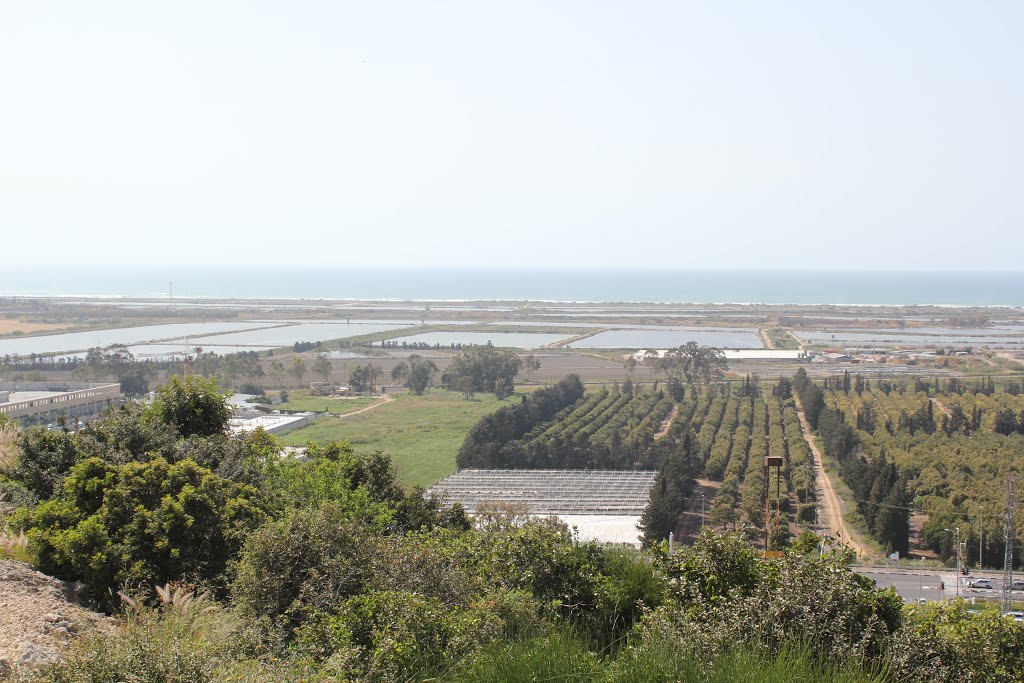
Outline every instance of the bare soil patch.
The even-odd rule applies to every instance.
[[[0,335],[9,334],[16,332],[20,332],[26,334],[38,332],[65,329],[72,326],[70,324],[54,323],[36,323],[7,319],[0,319]]]
[[[62,582],[32,569],[29,565],[11,560],[0,560],[0,678],[19,668],[34,669],[59,660],[63,651],[79,636],[95,629],[110,629],[113,623],[109,618],[81,607],[71,600],[72,591]]]
[[[675,403],[670,413],[662,423],[654,436],[654,440],[658,440],[662,438],[667,434],[679,412],[679,405]]]
[[[951,410],[946,406],[938,399],[934,397],[930,399],[933,403],[942,413],[948,417],[952,415]]]

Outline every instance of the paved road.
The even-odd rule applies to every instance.
[[[967,577],[960,576],[958,587],[955,572],[926,569],[920,570],[900,568],[884,568],[856,567],[857,572],[875,581],[879,588],[893,586],[906,602],[913,602],[919,599],[931,601],[955,598],[959,587],[959,595],[966,599],[987,600],[999,600],[1001,592],[1002,575],[994,573],[971,574]],[[978,589],[966,587],[966,581],[977,578],[989,578],[993,580],[994,589]],[[1014,591],[1014,600],[1024,599],[1024,591]]]

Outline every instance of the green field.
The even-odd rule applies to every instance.
[[[272,406],[276,409],[294,411],[307,411],[322,412],[327,411],[335,415],[347,414],[379,402],[383,399],[378,397],[332,398],[324,396],[313,396],[308,391],[289,391],[289,402]]]
[[[410,485],[429,485],[455,471],[455,456],[469,429],[484,415],[504,404],[491,395],[478,394],[473,400],[466,400],[461,394],[432,388],[426,395],[400,394],[391,402],[359,415],[324,418],[309,426],[289,433],[280,438],[284,445],[300,446],[310,441],[320,443],[338,440],[347,440],[360,451],[383,450],[391,456],[396,465],[400,481]]]

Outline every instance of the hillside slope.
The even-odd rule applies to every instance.
[[[70,592],[64,583],[32,569],[29,565],[11,560],[0,560],[0,677],[16,667],[39,667],[59,659],[62,652],[75,637],[96,628],[107,629],[112,622],[108,618],[79,606],[70,599]]]

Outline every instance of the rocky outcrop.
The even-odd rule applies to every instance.
[[[59,660],[63,651],[72,643],[75,637],[93,630],[110,628],[112,622],[109,618],[86,609],[76,603],[74,587],[32,569],[29,565],[9,560],[0,560],[0,678],[18,668],[38,668]]]

